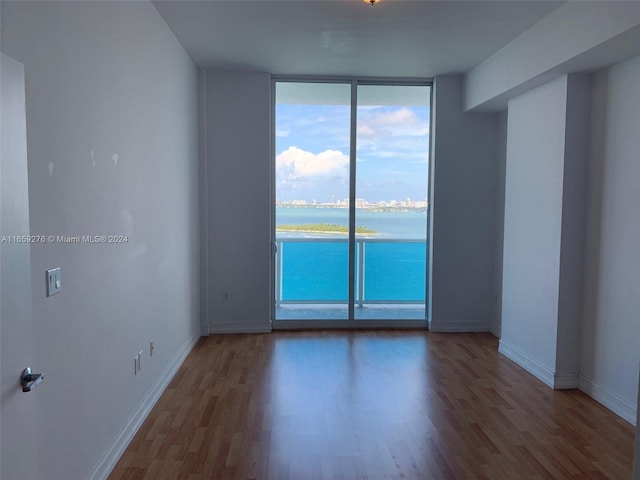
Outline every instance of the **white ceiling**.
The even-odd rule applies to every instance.
[[[195,62],[202,67],[241,70],[259,70],[281,75],[361,76],[372,77],[431,77],[442,74],[466,72],[526,30],[563,3],[558,1],[526,0],[473,1],[383,0],[373,7],[360,0],[231,0],[154,0],[155,6]]]

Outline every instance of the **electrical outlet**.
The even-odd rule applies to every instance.
[[[152,357],[154,352],[155,347],[155,343],[152,339],[152,341],[150,341],[149,349],[150,357]]]

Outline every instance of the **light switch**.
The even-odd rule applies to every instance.
[[[61,292],[62,288],[61,279],[61,271],[60,267],[56,268],[47,270],[46,274],[47,280],[47,297],[55,295]]]

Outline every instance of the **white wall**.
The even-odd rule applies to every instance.
[[[37,451],[24,453],[28,461],[37,463],[38,478],[78,479],[105,475],[150,405],[144,403],[155,396],[199,334],[198,304],[198,237],[197,72],[193,64],[150,2],[2,2],[2,50],[25,64],[31,234],[58,235],[128,235],[128,244],[49,244],[32,247],[32,279],[35,368],[45,370],[46,380],[39,388],[37,406]],[[45,299],[44,269],[61,266],[63,293]],[[133,355],[142,350],[142,372],[133,376]],[[157,342],[153,358],[149,358],[149,342]]]
[[[585,71],[593,71],[640,53],[640,2],[577,2],[565,2],[535,25],[482,62],[466,75],[465,109],[491,110],[503,108],[507,100],[566,73]]]
[[[583,74],[572,74],[567,76],[566,110],[564,160],[562,203],[562,221],[559,284],[558,325],[556,352],[556,373],[573,376],[570,386],[577,386],[577,374],[579,370],[579,355],[582,306],[584,262],[584,247],[587,176],[589,156],[591,89],[591,77]]]
[[[208,110],[207,95],[207,72],[203,69],[198,69],[198,138],[199,160],[199,204],[200,238],[200,326],[202,335],[206,336],[210,334],[209,323],[210,314],[209,283],[209,254],[208,233],[209,225],[208,206],[209,202],[207,185],[208,179],[207,150],[208,137],[207,126],[207,114]]]
[[[578,380],[578,358],[581,306],[585,187],[589,118],[589,82],[587,77],[573,75],[562,77],[509,101],[508,115],[507,154],[504,232],[502,328],[500,351],[522,365],[553,388],[576,388]]]
[[[434,89],[434,113],[432,191],[432,231],[431,252],[432,272],[430,282],[432,293],[430,308],[430,328],[434,331],[489,331],[493,315],[496,235],[499,150],[499,119],[497,114],[471,114],[463,112],[463,79],[459,76],[436,77]]]
[[[238,332],[263,332],[272,330],[270,322],[272,299],[270,292],[271,272],[271,168],[271,75],[264,73],[239,73],[207,71],[206,76],[206,113],[207,151],[206,155],[208,232],[205,241],[208,248],[209,329],[211,333]]]
[[[490,332],[495,336],[501,338],[502,312],[502,286],[503,264],[504,226],[505,196],[506,160],[508,110],[506,109],[498,114],[498,131],[497,140],[498,152],[496,160],[496,221],[495,225],[494,268],[492,314],[490,328]]]
[[[580,387],[630,422],[636,422],[638,365],[640,360],[640,317],[640,296],[637,289],[640,284],[640,216],[637,211],[640,188],[640,165],[638,154],[640,150],[640,96],[637,89],[640,84],[640,57],[636,57],[596,75],[593,82],[592,139],[587,222],[585,281]]]
[[[207,134],[205,171],[207,176],[206,204],[208,272],[209,331],[213,333],[270,331],[271,295],[270,245],[271,185],[271,84],[269,74],[207,71],[204,96],[207,107],[205,130]],[[435,330],[488,331],[493,313],[495,261],[497,165],[498,147],[498,116],[493,114],[466,114],[462,111],[463,77],[452,76],[436,78],[434,113],[438,130],[434,133],[433,228],[432,315],[431,328]]]
[[[555,360],[561,227],[566,87],[566,76],[509,101],[504,231],[502,329],[501,348],[506,345],[535,360],[544,368],[551,372],[555,371]]]

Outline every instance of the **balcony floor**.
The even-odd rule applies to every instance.
[[[348,312],[347,305],[307,304],[292,304],[290,305],[283,305],[276,308],[276,320],[347,320]],[[360,307],[356,306],[355,311],[355,320],[425,320],[426,316],[425,311],[425,305],[401,305],[376,304]]]

